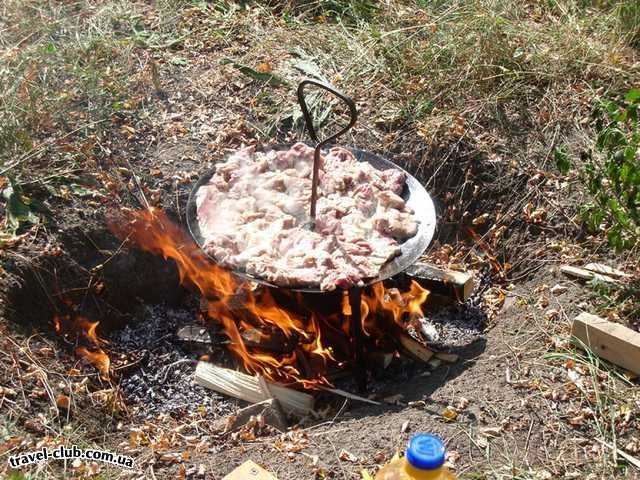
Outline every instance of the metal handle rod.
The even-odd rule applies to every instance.
[[[323,147],[331,142],[341,135],[345,133],[355,124],[358,114],[355,104],[352,99],[337,90],[331,85],[312,79],[305,79],[299,85],[297,91],[298,101],[300,105],[307,129],[312,140],[315,144],[313,167],[310,214],[312,229],[315,228],[316,209],[317,197],[317,191],[319,180],[319,172],[320,154]],[[321,141],[319,140],[313,124],[312,118],[306,102],[304,90],[307,85],[312,85],[325,90],[333,94],[346,103],[349,108],[350,114],[350,120],[348,125],[333,135]]]
[[[358,389],[361,392],[366,391],[367,381],[366,363],[364,357],[364,334],[363,330],[361,309],[362,295],[362,287],[356,286],[349,289],[348,294],[350,307],[351,311],[350,328],[353,349],[354,371],[354,376],[356,380]]]

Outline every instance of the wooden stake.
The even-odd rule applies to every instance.
[[[218,392],[253,403],[257,403],[275,397],[285,411],[293,412],[299,415],[307,415],[313,411],[314,398],[309,394],[288,388],[262,379],[262,385],[260,378],[217,366],[210,363],[201,361],[197,364],[195,375],[196,382],[200,385]]]
[[[635,373],[640,375],[640,333],[621,325],[591,314],[583,312],[574,319],[572,326],[572,335],[588,347],[597,355]]]
[[[273,398],[248,406],[240,410],[233,415],[229,417],[229,421],[224,431],[233,431],[243,426],[252,419],[250,418],[261,414],[265,423],[274,427],[282,432],[286,432],[288,424],[285,416],[278,400]]]

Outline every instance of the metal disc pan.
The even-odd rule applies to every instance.
[[[406,182],[402,196],[410,208],[414,210],[416,219],[419,223],[417,234],[400,244],[401,254],[385,264],[376,278],[364,279],[365,285],[370,285],[391,277],[403,271],[411,265],[419,258],[430,243],[435,231],[436,219],[434,205],[430,196],[420,182],[400,167],[387,159],[365,151],[348,147],[344,147],[349,149],[359,161],[368,162],[375,168],[381,170],[393,168],[404,172],[406,176]],[[203,249],[204,241],[201,234],[197,217],[196,195],[199,188],[207,184],[215,172],[215,166],[201,176],[191,191],[187,205],[186,217],[189,230],[196,243]],[[276,288],[284,288],[296,291],[315,293],[323,292],[318,286],[303,285],[282,287],[251,275],[241,270],[231,270],[234,274],[241,278]],[[265,148],[261,150],[284,150],[290,148],[292,144],[284,144]],[[215,257],[207,254],[215,262]]]

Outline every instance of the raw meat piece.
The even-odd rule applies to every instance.
[[[318,286],[325,291],[362,284],[365,279],[376,277],[384,265],[400,253],[398,242],[416,234],[418,225],[401,196],[405,181],[404,172],[393,169],[381,171],[367,163],[358,161],[349,150],[336,146],[320,158],[319,185],[315,231],[308,230],[312,166],[314,150],[301,142],[284,151],[255,152],[253,148],[242,149],[220,164],[208,184],[201,187],[196,194],[197,214],[205,249],[222,265],[234,269],[240,269],[250,274],[281,286]]]

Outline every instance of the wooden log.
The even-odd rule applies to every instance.
[[[460,302],[466,301],[471,295],[475,287],[473,275],[469,273],[450,270],[445,270],[433,265],[427,263],[419,262],[411,266],[405,271],[405,275],[419,283],[423,287],[428,289],[434,294],[450,297]]]
[[[427,363],[434,354],[431,350],[404,332],[398,332],[396,337],[400,345],[401,352],[414,359],[420,361]]]
[[[590,280],[595,279],[599,281],[610,283],[616,283],[617,281],[613,278],[605,275],[581,268],[565,265],[560,268],[561,272],[569,276],[586,280]]]
[[[394,357],[394,352],[389,352],[376,351],[372,352],[366,352],[365,354],[366,360],[380,369],[386,369],[391,363]]]
[[[244,373],[216,366],[210,363],[201,361],[197,364],[195,375],[196,382],[200,385],[218,392],[253,403],[257,403],[275,397],[286,412],[291,412],[301,415],[307,415],[313,411],[314,398],[309,394],[295,390],[267,381],[262,381],[256,376],[251,376]]]
[[[572,335],[579,340],[578,345],[582,346],[580,342],[591,349],[593,353],[611,362],[635,373],[640,375],[640,333],[621,325],[591,314],[583,312],[574,319],[572,326]]]

